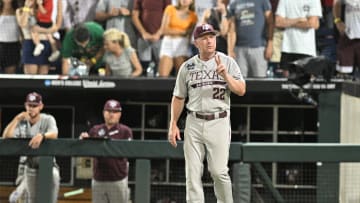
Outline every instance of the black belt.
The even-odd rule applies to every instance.
[[[196,112],[189,112],[194,114],[196,118],[202,119],[208,121],[209,121],[219,118],[225,118],[227,116],[227,112],[225,109],[225,111],[217,113],[213,113],[209,114],[203,114]],[[217,114],[219,115],[217,116],[216,114]]]

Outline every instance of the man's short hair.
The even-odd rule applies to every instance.
[[[79,24],[75,26],[74,29],[73,33],[73,37],[76,42],[78,42],[82,43],[90,39],[90,33],[87,27],[83,24]]]

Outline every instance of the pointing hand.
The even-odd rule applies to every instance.
[[[215,60],[217,65],[216,72],[225,79],[227,73],[226,70],[225,65],[221,63],[220,57],[219,55],[215,55]]]

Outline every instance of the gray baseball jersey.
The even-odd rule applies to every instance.
[[[208,113],[213,112],[217,112],[230,109],[230,96],[231,92],[227,85],[226,81],[219,75],[216,72],[217,65],[214,57],[207,61],[200,60],[198,55],[191,58],[181,65],[178,75],[173,93],[173,95],[182,98],[189,97],[186,107],[189,111],[198,112],[204,112]],[[236,80],[240,80],[245,82],[238,66],[234,59],[220,52],[215,53],[219,56],[221,61],[225,66],[229,74],[233,76]]]
[[[19,138],[31,138],[35,136],[38,133],[55,132],[57,134],[58,130],[55,119],[52,115],[41,113],[40,116],[40,120],[32,126],[28,121],[24,120],[20,122],[19,122],[15,129],[14,133],[14,137]]]
[[[54,132],[57,133],[58,131],[55,118],[51,115],[42,113],[40,115],[40,119],[36,124],[32,125],[26,120],[19,122],[15,129],[14,134],[14,138],[32,138],[38,133]],[[35,199],[37,176],[38,161],[39,161],[38,157],[27,157],[25,170],[24,175],[25,189],[27,193],[27,198],[28,198],[27,202],[31,203],[35,203]],[[58,167],[53,167],[53,179],[50,185],[52,188],[51,195],[52,203],[56,203],[59,189],[59,185],[60,179]],[[54,166],[56,165],[55,162],[55,157],[54,160]]]
[[[42,113],[40,115],[40,120],[33,125],[31,125],[29,121],[25,120],[20,121],[16,127],[14,131],[14,137],[17,138],[31,138],[35,136],[36,134],[40,133],[53,132],[57,133],[58,131],[55,118],[51,115]],[[31,167],[37,168],[38,166],[38,158],[36,157],[30,157],[32,158],[27,158],[27,159],[26,163]]]

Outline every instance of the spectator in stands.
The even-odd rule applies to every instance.
[[[321,1],[322,5],[322,16],[323,16],[319,21],[319,27],[316,31],[316,44],[318,55],[324,56],[328,59],[335,63],[336,61],[336,43],[334,25],[332,12],[332,8],[333,0],[323,0]]]
[[[51,54],[51,48],[49,40],[47,35],[55,32],[61,27],[62,19],[62,1],[57,1],[56,6],[56,18],[55,23],[52,27],[48,28],[43,28],[37,25],[34,25],[35,21],[32,15],[35,12],[36,2],[35,0],[25,0],[25,6],[16,10],[17,21],[22,31],[23,36],[24,40],[22,44],[22,62],[24,65],[24,74],[48,74],[50,65],[50,63],[48,59]],[[33,55],[33,51],[36,46],[32,40],[31,31],[34,31],[40,33],[39,36],[41,42],[44,46],[44,48],[40,55],[36,56]]]
[[[194,2],[194,8],[198,18],[198,24],[202,24],[202,22],[200,20],[204,18],[203,16],[206,10],[207,10],[216,6],[217,4],[217,0],[198,0]]]
[[[0,27],[6,28],[6,31],[0,32],[0,73],[13,74],[17,73],[17,68],[19,64],[20,58],[20,52],[21,48],[20,39],[20,31],[17,24],[16,19],[15,12],[18,7],[17,0],[0,0]]]
[[[267,73],[266,72],[267,77],[283,77],[282,70],[280,67],[281,52],[283,33],[283,29],[281,29],[276,27],[274,28],[273,37],[273,52],[269,62]],[[274,22],[275,20],[275,15],[277,8],[277,7],[279,0],[270,0]]]
[[[284,71],[284,76],[288,76],[288,71],[290,66],[293,61],[311,56],[316,56],[316,52],[315,31],[319,26],[319,19],[322,15],[321,4],[320,0],[304,1],[280,0],[278,6],[276,13],[276,27],[284,29],[280,66]]]
[[[334,0],[333,15],[334,13],[334,22],[336,27],[340,34],[337,51],[337,59],[338,63],[336,68],[339,73],[344,74],[359,74],[359,70],[357,73],[354,71],[356,67],[360,69],[360,6],[359,1],[349,0]],[[345,7],[343,11],[342,11],[341,7],[343,4]],[[341,16],[344,16],[344,20],[342,20]],[[360,77],[359,75],[355,76]]]
[[[196,13],[194,11],[194,4],[193,0],[178,0],[178,4],[176,6],[172,5],[168,5],[165,10],[162,22],[163,35],[164,35],[163,41],[161,45],[160,52],[159,76],[164,77],[169,76],[174,66],[177,72],[181,64],[191,55],[190,50],[190,40],[194,26],[196,25],[197,19]]]
[[[115,28],[111,28],[104,32],[104,47],[106,51],[104,57],[104,61],[106,65],[106,75],[118,76],[121,77],[136,77],[141,75],[143,70],[135,50],[131,46],[129,38],[125,32],[120,31]]]
[[[62,0],[63,2],[63,9],[64,23],[64,27],[67,31],[74,27],[75,25],[95,20],[95,15],[96,7],[98,3],[99,0]]]
[[[329,28],[333,28],[334,27],[334,23],[333,21],[334,19],[332,10],[334,2],[334,0],[321,0],[321,2],[323,10],[323,16],[325,25]]]
[[[37,25],[44,28],[51,28],[53,24],[52,19],[54,11],[54,4],[53,6],[54,1],[52,0],[42,0],[40,1],[36,1],[37,4],[36,9],[34,15],[36,21],[36,25]],[[48,59],[51,62],[53,62],[59,58],[60,54],[60,53],[57,47],[57,43],[55,39],[53,38],[52,34],[47,34],[46,36],[50,43],[52,52]],[[35,48],[32,55],[36,56],[40,55],[42,51],[43,51],[45,47],[41,42],[39,37],[39,33],[32,29],[31,32],[32,39],[35,45]],[[55,7],[56,9],[56,4]]]
[[[104,66],[103,60],[102,59],[104,54],[103,39],[103,35],[104,31],[102,27],[98,23],[92,22],[87,22],[76,25],[73,29],[71,29],[67,32],[63,41],[61,51],[63,59],[62,60],[62,74],[68,74],[71,67],[69,61],[70,57],[74,57],[80,60],[86,64],[90,70],[90,74],[98,74],[99,69]]]
[[[222,52],[226,54],[227,52],[227,39],[228,29],[229,25],[227,17],[228,12],[227,11],[228,0],[217,0],[217,2],[216,7],[209,8],[205,10],[202,16],[202,19],[200,20],[201,24],[204,23],[211,24],[219,33],[216,40],[216,50]]]
[[[234,57],[239,65],[242,73],[245,77],[265,77],[268,65],[267,61],[271,59],[273,46],[272,42],[273,38],[273,17],[269,0],[233,0],[229,5],[230,27],[228,39],[228,54]]]
[[[125,203],[129,201],[128,178],[128,162],[126,158],[115,157],[117,158],[98,157],[93,159],[93,168],[92,191],[92,202],[95,203],[119,203],[117,202]],[[132,131],[129,127],[123,124],[119,123],[122,115],[122,109],[119,101],[110,98],[105,104],[103,110],[104,123],[92,127],[89,132],[82,132],[79,139],[85,139],[91,137],[109,139],[121,139],[130,140],[133,138]]]
[[[160,48],[162,40],[162,36],[161,23],[163,15],[164,10],[167,6],[171,4],[171,0],[134,0],[134,6],[132,12],[132,21],[138,32],[140,36],[137,41],[137,49],[141,63],[143,67],[148,67],[148,66],[152,60],[157,66],[159,63],[159,58]]]
[[[3,138],[30,138],[29,146],[33,149],[37,149],[47,139],[57,139],[58,135],[58,130],[55,118],[52,115],[41,113],[44,107],[42,100],[42,96],[38,93],[32,92],[27,95],[25,102],[25,107],[26,111],[24,111],[15,116],[9,124],[5,128],[3,132]],[[39,164],[39,157],[29,156],[26,159],[26,165],[24,171],[24,177],[22,181],[25,181],[25,186],[26,194],[28,198],[26,202],[29,203],[35,203],[36,199],[37,181],[39,170],[38,172]],[[51,203],[56,203],[58,194],[60,181],[59,170],[54,158],[53,173],[53,179],[49,183],[49,187],[51,187]]]
[[[194,6],[195,12],[197,16],[197,21],[196,26],[197,26],[203,23],[202,21],[204,18],[203,16],[206,9],[212,8],[216,6],[217,0],[195,0],[194,2]],[[191,50],[191,54],[194,55],[198,54],[198,50],[194,44],[194,40],[195,39],[191,38],[191,42],[190,46]],[[175,3],[174,5],[176,5]]]
[[[100,22],[105,22],[106,29],[115,28],[125,33],[129,36],[132,47],[135,47],[137,43],[137,36],[134,29],[131,18],[131,13],[133,6],[133,0],[99,0],[96,10],[96,20]]]

